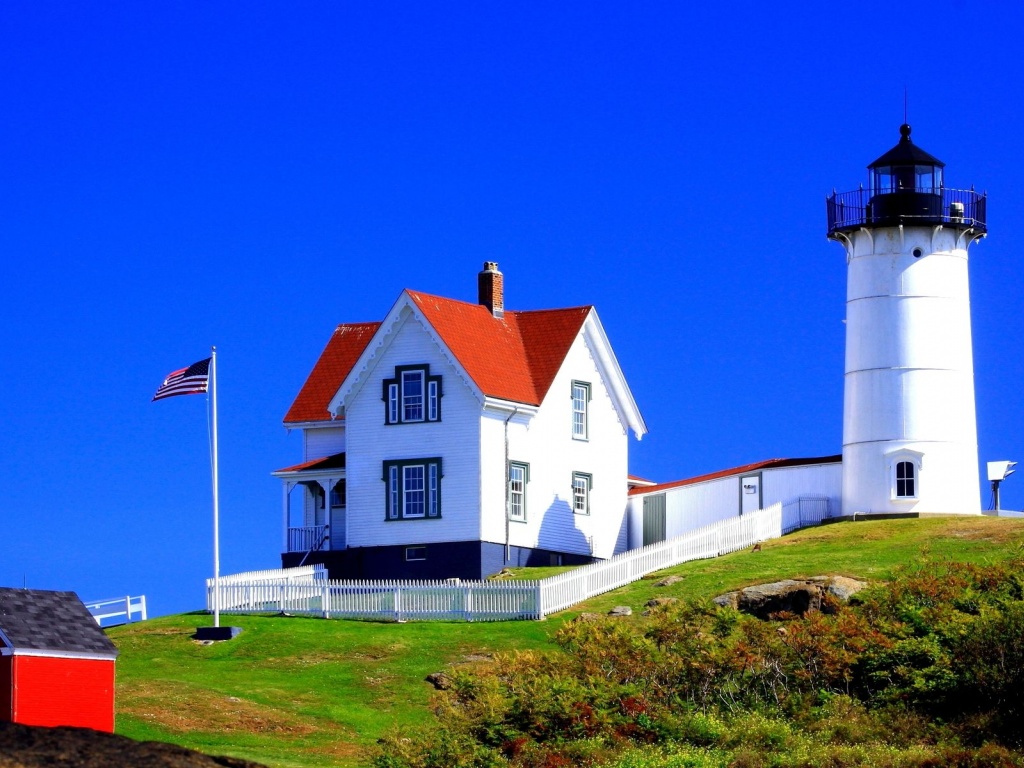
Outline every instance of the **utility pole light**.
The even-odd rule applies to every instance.
[[[987,463],[987,469],[988,479],[991,483],[993,498],[994,509],[998,517],[1000,510],[1000,483],[1016,471],[1012,468],[1018,463],[1011,461],[994,461]]]

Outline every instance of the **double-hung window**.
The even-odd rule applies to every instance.
[[[401,409],[403,422],[418,422],[424,420],[424,382],[425,372],[421,369],[401,371]]]
[[[386,520],[437,518],[441,517],[441,459],[437,458],[384,461],[383,479],[386,485]]]
[[[573,509],[574,513],[578,514],[587,515],[590,513],[590,493],[592,486],[592,475],[588,473],[578,472],[573,472],[572,479],[572,487]]]
[[[385,423],[389,425],[398,424],[440,421],[441,376],[430,376],[429,365],[417,365],[413,366],[396,366],[394,377],[383,381],[385,408]]]
[[[573,381],[571,390],[572,408],[572,439],[588,440],[588,429],[589,405],[591,394],[591,388],[589,383],[577,381]]]
[[[529,478],[529,465],[521,462],[509,462],[508,471],[508,515],[510,520],[522,522],[526,521],[527,500],[526,495],[526,489]]]

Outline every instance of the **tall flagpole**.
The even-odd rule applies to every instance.
[[[217,402],[216,349],[214,345],[212,349],[210,375],[212,395],[212,478],[213,500],[213,541],[214,563],[214,627],[220,627],[220,586],[219,573],[220,569],[219,554],[219,486],[218,453]]]

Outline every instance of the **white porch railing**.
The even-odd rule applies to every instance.
[[[100,627],[110,627],[130,623],[134,621],[145,621],[147,617],[146,596],[128,596],[84,603],[87,608]]]
[[[324,539],[327,528],[326,524],[316,526],[292,527],[288,528],[288,552],[306,552],[319,549],[323,547]]]
[[[221,576],[220,611],[230,613],[289,612],[341,618],[378,618],[398,620],[459,620],[470,621],[538,619],[637,580],[649,573],[689,561],[717,557],[819,522],[830,516],[828,497],[803,497],[783,506],[781,502],[753,513],[713,523],[673,539],[634,550],[539,581],[327,581],[323,565]],[[207,610],[213,610],[213,579],[207,580]]]

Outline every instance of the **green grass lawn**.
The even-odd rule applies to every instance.
[[[211,623],[205,613],[166,617],[110,630],[110,635],[122,652],[117,665],[117,732],[137,739],[169,741],[212,754],[227,754],[278,766],[359,765],[362,751],[392,729],[428,722],[431,687],[423,678],[452,664],[485,664],[488,655],[530,649],[555,649],[550,638],[561,624],[584,611],[601,612],[625,604],[638,613],[652,596],[708,597],[747,585],[791,577],[834,574],[885,580],[895,567],[924,557],[974,562],[1003,559],[1019,552],[1024,543],[1024,520],[981,518],[941,518],[843,523],[808,529],[764,544],[760,552],[743,551],[712,560],[696,561],[672,568],[539,622],[461,623],[420,622],[403,624],[259,616],[224,616],[222,622],[243,627],[243,634],[229,642],[201,645],[190,638],[196,626]],[[671,573],[684,578],[669,587],[657,588],[656,580]],[[541,578],[527,568],[518,578]]]

